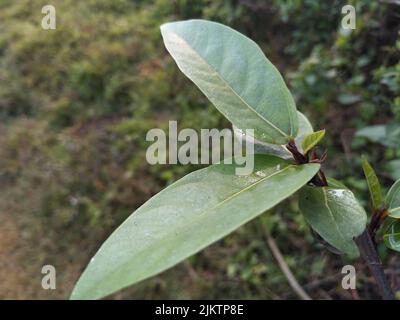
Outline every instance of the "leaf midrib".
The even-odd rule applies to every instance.
[[[350,239],[346,239],[346,238],[341,231],[337,223],[333,213],[330,208],[328,202],[328,197],[325,188],[322,188],[322,191],[324,195],[324,203],[328,210],[328,211],[330,214],[334,223],[336,230],[337,228],[338,233],[341,237],[344,242],[346,242]]]

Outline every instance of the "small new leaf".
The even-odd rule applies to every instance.
[[[380,182],[374,170],[366,158],[367,157],[362,157],[362,165],[365,177],[366,177],[367,182],[372,202],[373,209],[377,210],[383,207],[383,199]]]
[[[385,202],[389,212],[389,216],[393,218],[400,219],[400,179],[393,184],[388,193],[386,197]]]
[[[304,138],[303,143],[302,141],[302,146],[304,154],[308,153],[312,148],[316,146],[325,135],[325,130],[321,130],[310,134]]]

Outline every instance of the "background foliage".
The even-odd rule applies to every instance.
[[[149,166],[145,160],[145,133],[153,127],[168,128],[168,120],[178,120],[179,128],[221,128],[230,126],[201,93],[179,71],[163,47],[159,27],[164,22],[193,18],[201,18],[222,22],[240,31],[256,41],[284,76],[296,99],[298,108],[312,120],[316,130],[326,128],[325,146],[328,150],[328,173],[346,183],[368,205],[366,184],[362,178],[360,153],[367,154],[387,188],[400,174],[400,77],[399,48],[400,6],[383,1],[352,1],[274,0],[269,2],[253,0],[186,1],[182,0],[129,1],[123,0],[52,1],[57,10],[57,30],[45,31],[40,26],[44,1],[2,0],[0,7],[0,219],[0,298],[66,298],[86,263],[109,233],[137,207],[168,184],[196,168],[192,166]],[[272,233],[299,281],[314,298],[352,298],[340,285],[340,271],[346,259],[328,252],[313,238],[298,209],[297,202],[294,198],[234,233],[169,271],[113,296],[122,298],[295,298],[265,243],[266,230]],[[351,2],[357,10],[357,28],[350,34],[340,29],[341,6]],[[41,267],[48,262],[57,268],[57,291],[45,291],[40,288]],[[375,297],[374,287],[365,266],[357,261],[357,270],[366,271],[358,275],[358,288],[361,297]],[[395,286],[399,290],[399,258],[382,248],[382,253]]]

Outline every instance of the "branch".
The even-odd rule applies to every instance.
[[[281,270],[287,279],[291,287],[300,298],[304,300],[312,300],[312,299],[303,289],[299,284],[291,271],[285,261],[275,241],[271,236],[267,230],[265,230],[265,233],[268,245],[275,259],[276,259]]]
[[[378,254],[376,250],[374,242],[369,232],[369,229],[374,233],[381,221],[385,216],[385,212],[381,211],[371,222],[370,227],[368,228],[359,236],[355,240],[364,259],[367,263],[370,270],[377,284],[382,297],[385,300],[393,300],[395,299],[394,295],[384,271]],[[292,140],[285,146],[292,154],[296,164],[302,164],[310,162],[307,156],[300,153],[296,146],[295,142]],[[328,184],[324,173],[321,168],[311,181],[316,187],[328,186]]]
[[[370,270],[372,274],[375,279],[382,297],[385,300],[395,300],[393,292],[386,276],[379,257],[371,237],[367,229],[359,236],[355,240],[363,257],[367,263]]]

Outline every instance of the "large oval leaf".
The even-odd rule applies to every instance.
[[[394,218],[400,218],[400,180],[397,180],[392,186],[389,191],[386,197],[385,202],[387,206],[389,211],[389,215]]]
[[[366,226],[367,217],[364,209],[360,205],[350,190],[346,189],[338,189],[327,187],[311,187],[305,186],[300,193],[300,208],[307,221],[315,231],[329,243],[341,251],[351,256],[358,256],[358,250],[353,238],[361,234],[364,230]]]
[[[174,265],[228,234],[243,224],[272,207],[295,192],[312,178],[319,169],[319,165],[311,164],[300,166],[290,165],[280,158],[258,154],[255,158],[255,168],[253,174],[246,176],[235,175],[235,165],[218,164],[192,173],[173,184],[149,200],[125,221],[105,242],[91,261],[78,282],[72,294],[71,299],[93,299],[102,297],[122,288],[154,275]]]
[[[224,116],[240,129],[254,129],[256,139],[275,144],[286,144],[291,137],[295,137],[298,129],[298,122],[294,100],[279,72],[265,56],[256,43],[233,29],[218,23],[202,20],[190,20],[170,23],[160,26],[166,48],[175,60],[181,71],[196,84]]]

